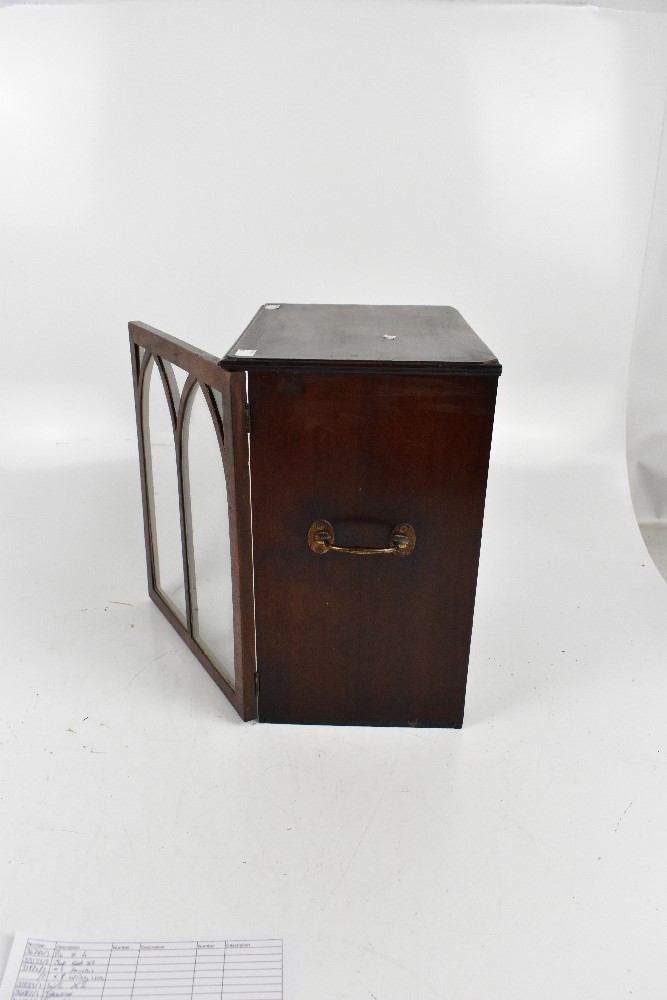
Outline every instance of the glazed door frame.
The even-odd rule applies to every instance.
[[[245,372],[228,372],[220,367],[215,357],[143,323],[131,322],[129,328],[138,439],[149,595],[244,720],[256,718],[254,608],[248,438],[245,419],[246,381]],[[202,389],[215,430],[226,480],[229,522],[234,645],[233,686],[220,671],[197,640],[193,605],[194,575],[191,520],[188,499],[187,463],[184,454],[184,428],[187,424],[188,407],[198,385]],[[183,623],[160,591],[157,568],[150,456],[147,452],[148,439],[145,432],[147,379],[154,364],[165,392],[174,436],[186,614]],[[189,374],[181,392],[178,388],[171,365],[176,365]],[[220,394],[222,413],[215,402],[214,390]]]

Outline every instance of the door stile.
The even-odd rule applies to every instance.
[[[232,568],[235,592],[239,596],[233,602],[234,634],[243,666],[242,706],[237,709],[244,719],[257,718],[257,697],[255,689],[256,660],[254,606],[254,583],[249,445],[245,414],[246,398],[246,372],[224,372],[230,390],[223,394],[223,420],[232,433],[225,436],[225,448],[232,473],[228,478],[228,501],[230,512],[230,547],[232,555]]]

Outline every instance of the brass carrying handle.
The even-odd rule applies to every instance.
[[[338,546],[334,544],[334,529],[329,521],[321,519],[314,521],[308,532],[308,544],[312,551],[318,554],[325,554],[329,552],[336,552],[357,555],[376,555],[383,554],[403,556],[407,556],[414,550],[416,542],[415,532],[411,525],[401,524],[392,529],[390,537],[391,545],[385,548],[355,547]]]

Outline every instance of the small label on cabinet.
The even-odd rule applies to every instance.
[[[256,353],[256,349],[237,349],[234,356],[241,357],[253,357]]]

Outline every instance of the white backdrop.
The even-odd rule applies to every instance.
[[[258,933],[286,939],[286,998],[587,998],[665,995],[667,918],[665,586],[643,548],[632,509],[625,462],[625,398],[667,86],[666,17],[571,7],[486,7],[405,0],[173,2],[11,7],[0,10],[2,396],[2,703],[0,707],[0,930],[5,953],[18,926],[53,935],[181,937]],[[500,385],[465,722],[461,732],[243,726],[147,598],[126,323],[139,318],[220,355],[265,301],[428,303],[456,305],[505,366]]]
[[[656,173],[656,181],[640,293],[630,371],[628,403],[628,466],[635,511],[640,522],[667,525],[667,214],[667,141],[663,122],[661,148]]]

